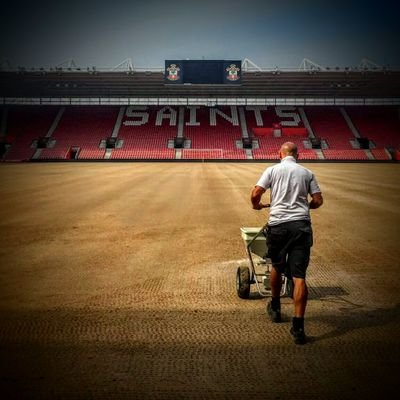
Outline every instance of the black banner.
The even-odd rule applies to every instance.
[[[164,84],[241,84],[241,60],[165,60],[165,65]]]

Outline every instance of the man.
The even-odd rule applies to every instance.
[[[319,208],[323,203],[323,198],[317,180],[311,171],[297,164],[298,153],[296,144],[287,141],[282,146],[279,152],[281,162],[266,169],[252,191],[251,196],[251,202],[254,209],[261,210],[267,206],[261,203],[261,197],[270,188],[270,210],[267,234],[268,255],[271,259],[273,267],[270,275],[272,298],[267,305],[267,311],[272,321],[281,322],[280,295],[282,283],[281,275],[285,268],[289,268],[294,284],[293,298],[294,308],[294,316],[292,320],[292,327],[290,331],[296,344],[303,344],[307,341],[304,329],[304,316],[307,303],[308,291],[305,279],[310,256],[310,249],[313,243],[311,221],[309,210]]]

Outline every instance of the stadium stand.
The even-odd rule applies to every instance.
[[[240,81],[222,83],[205,67],[210,61],[195,60],[196,73],[191,76],[183,74],[173,85],[167,78],[170,74],[166,59],[165,68],[139,68],[126,61],[112,68],[78,67],[72,59],[68,65],[37,68],[15,67],[5,64],[0,69],[0,161],[80,160],[171,160],[212,159],[243,160],[277,160],[279,146],[289,140],[298,144],[301,160],[337,160],[388,161],[396,159],[400,146],[400,70],[363,60],[359,66],[341,68],[323,67],[307,59],[297,68],[261,68],[249,59],[241,60]]]
[[[287,141],[290,141],[297,144],[299,151],[299,160],[314,160],[318,159],[317,155],[315,151],[311,149],[306,149],[302,140],[295,136],[277,137],[265,137],[259,138],[260,149],[253,149],[253,155],[254,159],[266,159],[275,160],[279,159],[279,150],[282,144]]]
[[[371,152],[376,160],[389,160],[391,159],[390,154],[386,149],[371,149]]]
[[[9,106],[6,113],[2,110],[2,151],[4,161],[47,160],[66,160],[70,159],[89,160],[109,159],[114,160],[153,160],[157,159],[206,160],[218,159],[235,160],[253,159],[258,160],[279,160],[278,151],[282,143],[289,140],[298,144],[300,160],[344,160],[364,161],[373,160],[388,161],[396,157],[396,151],[400,149],[400,124],[397,107],[346,107],[345,112],[340,107],[314,106],[303,107],[309,126],[302,121],[303,110],[292,107],[214,107],[194,106],[190,107],[168,106],[95,106]],[[317,140],[323,138],[324,146],[319,150],[312,148],[313,137],[309,135],[310,126]],[[360,136],[370,140],[371,146],[365,149],[360,148]],[[243,149],[243,140],[248,138],[250,147]],[[109,139],[114,140],[114,145],[105,149]],[[36,146],[43,140],[44,147],[37,150]]]
[[[221,107],[217,109],[205,107],[199,107],[196,111],[196,122],[190,120],[190,113],[189,109],[185,109],[185,117],[184,136],[190,141],[191,145],[190,150],[183,148],[182,155],[182,159],[193,159],[197,158],[204,159],[220,158],[227,159],[246,159],[246,154],[244,150],[236,148],[236,142],[241,142],[242,134],[236,107]]]
[[[365,150],[360,150],[357,146],[357,138],[352,131],[341,112],[339,107],[325,107],[318,106],[314,107],[305,107],[304,109],[315,136],[321,139],[329,148],[321,150],[326,160],[368,160],[369,158]]]
[[[177,131],[176,120],[177,122],[177,114],[176,110],[170,107],[127,107],[121,127],[118,133],[118,139],[122,141],[122,148],[117,148],[112,150],[111,159],[175,159],[175,148],[168,148],[168,141],[176,137]]]
[[[339,107],[332,107],[317,106],[313,107],[305,107],[304,109],[313,131],[316,137],[324,139],[330,149],[350,150],[354,149],[351,143],[351,140],[356,140],[354,136],[342,115],[341,115]]]
[[[5,131],[6,135],[6,141],[10,143],[12,147],[4,154],[4,160],[9,161],[23,161],[30,160],[36,150],[33,144],[35,140],[46,135],[58,111],[59,107],[50,107],[15,106],[10,108],[8,112]]]
[[[54,147],[43,149],[38,159],[69,159],[73,158],[82,159],[104,159],[105,149],[100,149],[100,143],[111,133],[117,117],[118,111],[118,107],[96,106],[98,107],[82,106],[68,106],[65,110],[51,138],[56,141]]]
[[[327,160],[342,160],[357,161],[367,160],[369,159],[365,151],[361,149],[354,149],[350,150],[344,149],[325,149],[323,150],[322,150],[324,155]]]
[[[309,142],[308,133],[297,109],[293,107],[262,107],[247,107],[246,114],[247,126],[253,137],[257,140],[259,148],[253,149],[253,159],[266,159],[275,160],[279,159],[278,151],[282,144],[287,141],[291,141],[297,144],[299,151],[299,159],[304,159],[314,160],[318,158],[316,152],[310,148],[306,148],[304,144]]]
[[[400,148],[400,121],[398,108],[389,106],[385,107],[379,106],[365,106],[363,107],[346,107],[346,110],[354,124],[360,135],[361,136],[373,141],[373,143],[377,149],[381,149],[391,147]]]
[[[271,129],[290,128],[305,128],[298,111],[295,107],[287,106],[289,107],[261,107],[257,106],[249,107],[246,107],[246,117],[248,129],[252,130],[259,127]]]

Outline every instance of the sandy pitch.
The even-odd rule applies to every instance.
[[[305,329],[312,341],[305,346],[295,346],[288,332],[293,311],[288,298],[283,300],[284,323],[272,324],[265,315],[265,299],[240,300],[235,293],[235,274],[238,263],[247,262],[239,227],[263,225],[267,213],[252,210],[249,201],[250,191],[267,164],[257,163],[57,163],[53,164],[0,165],[0,313],[0,390],[8,398],[47,398],[256,399],[370,399],[383,398],[397,382],[400,324],[399,264],[400,224],[400,164],[302,164],[315,171],[325,198],[325,206],[312,212],[315,242],[308,277],[310,298]]]

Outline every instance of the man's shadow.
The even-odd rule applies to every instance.
[[[339,287],[321,287],[311,290],[309,300],[316,300],[327,301],[343,305],[337,309],[342,314],[329,314],[307,318],[310,321],[322,322],[335,327],[334,329],[320,336],[311,338],[312,341],[320,341],[345,335],[349,332],[360,329],[376,327],[391,324],[397,325],[400,320],[400,304],[396,304],[392,307],[386,308],[367,308],[362,305],[353,303],[341,296],[349,294]],[[397,337],[400,333],[397,331],[393,331],[393,337]]]
[[[328,314],[311,317],[307,317],[307,321],[313,321],[323,323],[334,327],[334,329],[319,336],[308,337],[311,343],[345,335],[349,332],[360,329],[376,327],[392,324],[397,325],[400,321],[400,304],[396,304],[392,307],[386,308],[368,308],[363,305],[352,303],[344,297],[350,293],[338,286],[323,286],[319,287],[309,287],[309,300],[323,301],[338,304],[338,310],[341,314]],[[248,298],[252,300],[258,300],[266,297],[262,296],[257,292],[252,292]],[[393,330],[393,337],[399,336],[400,332]]]

